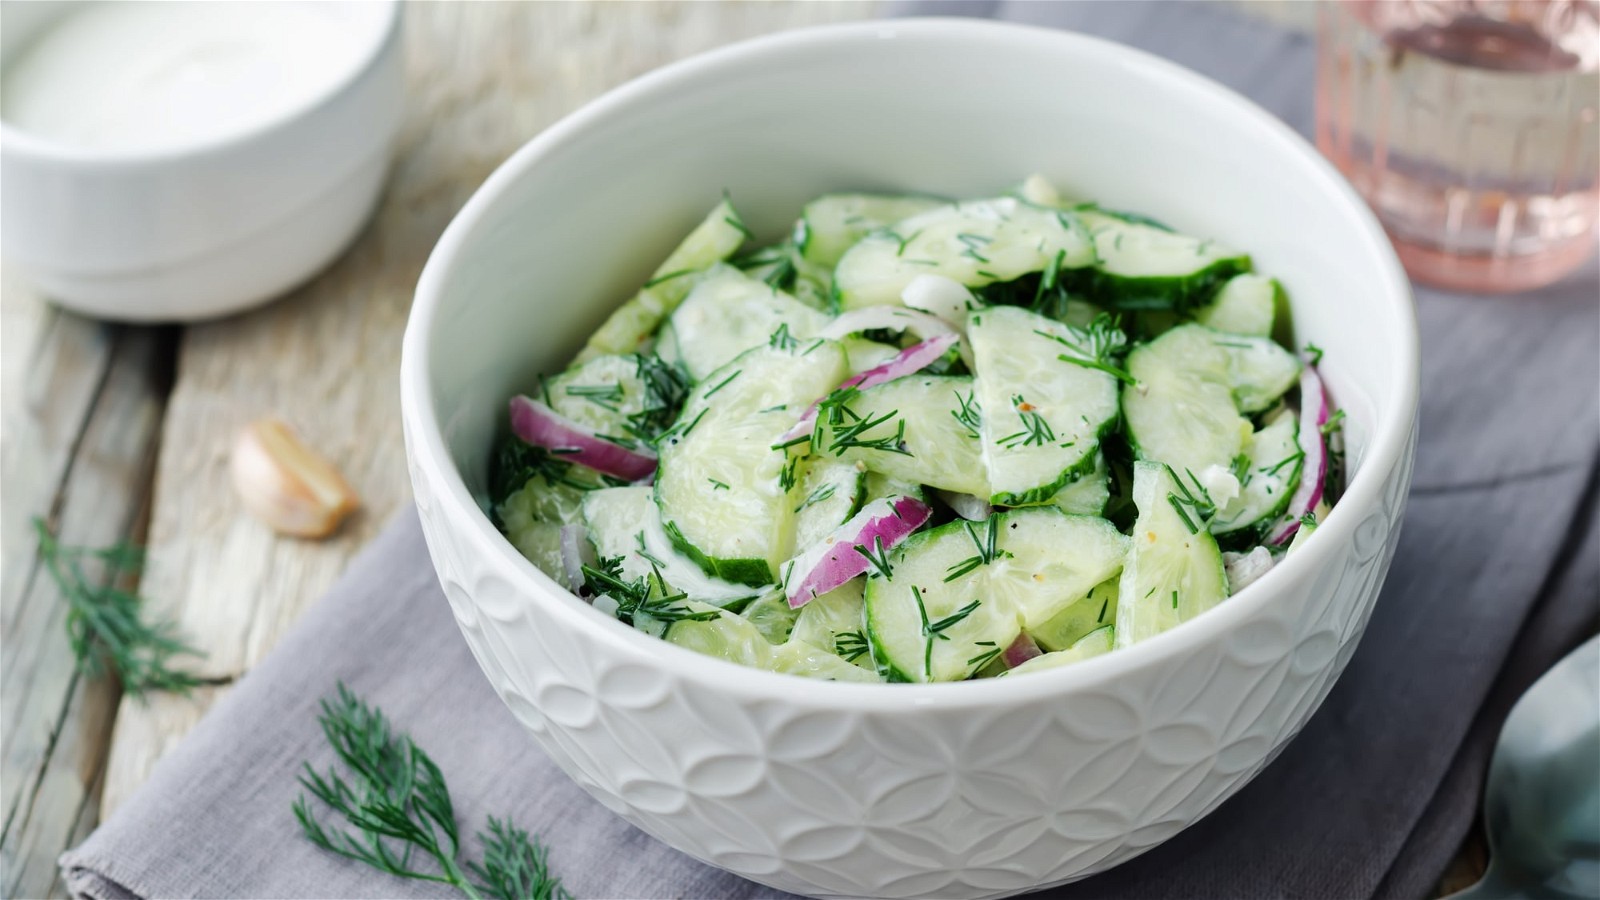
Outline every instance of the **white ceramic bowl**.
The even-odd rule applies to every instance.
[[[171,150],[127,152],[81,148],[41,138],[0,121],[0,221],[0,252],[54,302],[100,318],[133,321],[192,320],[230,314],[270,300],[309,278],[339,255],[369,218],[380,194],[403,109],[404,79],[399,4],[386,2],[327,4],[321,12],[340,17],[359,48],[360,62],[316,99],[248,131]],[[7,59],[78,3],[6,3],[0,9],[0,59]]]
[[[432,558],[463,634],[502,700],[563,769],[608,808],[682,851],[772,887],[821,896],[997,897],[1083,877],[1129,859],[1203,817],[1266,765],[1314,712],[1357,645],[1390,561],[1410,477],[1418,379],[1417,339],[1408,285],[1382,232],[1359,198],[1303,140],[1247,101],[1177,66],[1115,44],[1074,34],[968,21],[921,20],[848,25],[787,33],[719,50],[660,70],[608,94],[539,135],[493,174],[442,236],[422,276],[404,345],[402,400],[413,484]],[[1026,678],[919,686],[822,683],[736,667],[625,629],[563,590],[516,553],[481,511],[491,439],[501,429],[506,397],[557,369],[727,187],[756,231],[775,237],[813,194],[847,188],[931,191],[964,197],[994,192],[1035,170],[1077,193],[1155,216],[1247,249],[1289,288],[1298,337],[1326,348],[1324,370],[1349,417],[1354,477],[1344,498],[1303,550],[1211,613],[1127,650]]]

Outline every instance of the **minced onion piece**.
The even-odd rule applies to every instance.
[[[947,277],[930,273],[923,273],[914,277],[901,292],[901,300],[907,307],[934,315],[958,331],[965,333],[967,314],[972,310],[982,305],[965,285]]]
[[[1007,669],[1015,668],[1031,659],[1041,656],[1042,651],[1035,641],[1026,633],[1022,633],[1003,651],[1002,658]]]
[[[862,390],[914,374],[939,360],[960,339],[959,335],[949,332],[945,332],[904,349],[894,357],[881,364],[849,378],[840,385],[841,389],[854,387]],[[821,399],[811,405],[796,424],[780,438],[780,442],[789,442],[811,433]]]
[[[1305,455],[1300,482],[1288,505],[1284,519],[1276,525],[1267,540],[1270,545],[1280,545],[1291,539],[1300,526],[1300,518],[1317,506],[1322,496],[1327,470],[1327,451],[1322,429],[1329,419],[1328,403],[1322,382],[1313,365],[1308,361],[1302,371],[1300,382],[1300,401],[1299,430]],[[1303,438],[1308,434],[1313,437],[1309,442]]]
[[[657,464],[656,455],[645,449],[629,449],[600,437],[585,427],[561,415],[546,405],[522,394],[510,400],[510,413],[513,432],[523,441],[559,454],[561,459],[582,465],[600,472],[632,481],[644,479],[653,473]]]
[[[927,505],[912,497],[900,495],[875,500],[823,539],[791,560],[784,568],[784,588],[790,607],[795,609],[865,573],[874,565],[871,559],[880,559],[928,520],[932,511]]]
[[[975,495],[941,490],[935,490],[936,496],[961,518],[970,521],[985,521],[993,512],[993,506],[986,500]]]
[[[1271,552],[1264,546],[1258,546],[1246,553],[1223,553],[1224,564],[1229,585],[1229,595],[1235,594],[1258,579],[1273,567],[1274,559]]]

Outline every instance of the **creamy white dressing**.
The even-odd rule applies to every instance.
[[[246,132],[311,102],[358,67],[372,41],[371,30],[314,3],[238,2],[169,3],[134,1],[89,5],[66,14],[5,62],[0,93],[0,114],[11,126],[44,138],[88,149],[135,151],[170,149]]]

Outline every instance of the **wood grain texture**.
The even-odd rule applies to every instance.
[[[374,221],[348,254],[308,285],[266,310],[186,330],[163,439],[144,588],[209,654],[203,671],[224,680],[247,672],[409,496],[398,415],[398,366],[401,335],[415,282],[430,249],[454,213],[497,164],[539,130],[610,87],[664,63],[729,41],[795,26],[870,16],[871,3],[607,3],[603,4],[415,4],[407,8],[408,111],[389,188]],[[280,538],[244,514],[228,483],[226,460],[233,437],[245,423],[264,414],[280,414],[343,470],[365,505],[335,538],[319,544]],[[160,697],[143,706],[125,700],[118,713],[101,811],[112,811],[226,688],[188,698]]]
[[[173,338],[171,331],[106,326],[45,308],[31,293],[10,279],[4,285],[4,424],[0,439],[5,491],[0,592],[6,648],[0,679],[0,732],[6,737],[0,759],[0,802],[5,820],[0,835],[0,896],[37,897],[62,894],[55,862],[61,851],[86,837],[94,821],[117,697],[116,684],[79,675],[64,632],[68,603],[38,561],[31,519],[47,518],[64,543],[98,545],[139,539],[167,389]]]

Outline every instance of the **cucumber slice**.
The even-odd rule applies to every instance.
[[[1114,628],[1105,626],[1086,634],[1069,648],[1043,654],[1025,662],[1006,673],[1008,675],[1020,675],[1068,665],[1109,652],[1114,648]]]
[[[851,374],[859,374],[884,363],[898,355],[901,349],[892,345],[856,336],[847,336],[841,341],[847,355],[848,363]]]
[[[1219,331],[1235,334],[1267,337],[1271,334],[1281,287],[1277,281],[1260,275],[1247,273],[1233,277],[1223,285],[1212,301],[1195,309],[1194,316],[1198,323]]]
[[[845,377],[845,356],[838,343],[818,340],[805,348],[762,346],[748,351],[712,374],[692,391],[678,422],[658,444],[660,458],[654,491],[669,535],[677,547],[709,574],[737,583],[756,585],[775,583],[778,565],[792,555],[795,505],[789,454],[773,447],[813,399],[828,392]]]
[[[1115,644],[1119,649],[1163,632],[1216,606],[1227,597],[1228,585],[1220,549],[1211,533],[1199,529],[1193,507],[1185,507],[1184,498],[1189,496],[1169,467],[1160,463],[1137,462],[1134,475],[1134,501],[1140,513],[1133,528],[1132,546],[1119,585]]]
[[[984,566],[953,577],[974,554],[974,544],[964,522],[956,522],[912,536],[891,554],[891,578],[875,570],[867,580],[864,595],[866,633],[879,673],[890,682],[952,681],[965,679],[999,655],[1021,632],[1018,613],[1004,602],[987,602]]]
[[[1229,349],[1221,343],[1233,339],[1200,326],[1188,325],[1172,329],[1153,342],[1136,347],[1127,357],[1127,369],[1137,383],[1122,389],[1122,409],[1131,443],[1141,458],[1166,463],[1176,471],[1198,473],[1213,465],[1227,468],[1238,454],[1251,430],[1249,422],[1239,412],[1234,399]]]
[[[919,274],[939,274],[971,288],[1006,281],[1051,267],[1068,268],[1087,266],[1095,260],[1089,233],[1073,214],[1038,207],[1010,197],[946,205],[903,220],[892,227],[866,235],[843,255],[835,270],[834,288],[841,310],[874,305],[900,305],[902,290]]]
[[[775,645],[782,644],[788,641],[795,627],[798,617],[798,611],[791,609],[782,593],[766,593],[752,601],[738,613],[752,624],[768,642]]]
[[[1116,624],[1119,579],[1112,578],[1096,586],[1083,598],[1070,605],[1028,632],[1038,645],[1047,651],[1064,651],[1089,633]]]
[[[1269,409],[1298,381],[1302,365],[1295,355],[1269,338],[1219,334],[1214,339],[1229,352],[1229,377],[1235,401],[1243,413],[1254,413]]]
[[[868,579],[865,595],[868,635],[881,670],[890,681],[964,680],[993,660],[1026,626],[1042,624],[1087,594],[1093,586],[1113,576],[1122,565],[1129,540],[1103,519],[1069,516],[1049,507],[1000,513],[983,523],[958,521],[912,537],[891,555],[888,577],[876,570]]]
[[[1251,270],[1250,257],[1217,242],[1175,233],[1154,225],[1093,210],[1080,210],[1077,214],[1090,231],[1098,263],[1074,273],[1067,279],[1073,288],[1095,302],[1122,310],[1172,310],[1183,312],[1211,300],[1220,285],[1234,276]]]
[[[815,598],[800,609],[793,633],[794,638],[816,647],[829,648],[846,661],[875,672],[874,663],[866,637],[863,619],[863,592],[866,578],[855,578],[828,593]]]
[[[901,378],[863,391],[847,390],[830,396],[818,412],[818,437],[813,443],[813,452],[865,464],[868,469],[905,481],[980,496],[990,495],[977,436],[957,417],[963,408],[962,399],[973,397],[973,380],[967,377],[915,376]]]
[[[1305,454],[1298,445],[1298,416],[1287,410],[1247,439],[1242,455],[1246,460],[1237,495],[1223,504],[1208,526],[1218,537],[1229,536],[1225,543],[1255,544],[1259,542],[1273,523],[1283,515],[1299,483]]]
[[[926,502],[927,498],[921,484],[901,480],[869,469],[865,477],[863,506],[876,500],[894,496],[905,496]]]
[[[774,341],[787,344],[810,338],[827,323],[829,317],[728,265],[716,265],[697,277],[693,288],[669,319],[676,351],[691,379],[698,382],[745,351]]]
[[[643,348],[666,316],[672,312],[688,293],[692,285],[691,275],[731,256],[750,234],[730,202],[725,198],[684,240],[655,271],[652,277],[636,295],[613,313],[591,337],[575,361],[582,362],[602,354],[633,353]]]
[[[778,672],[834,681],[869,682],[880,680],[872,673],[845,661],[833,653],[793,639],[779,645],[772,645],[754,624],[736,615],[725,613],[706,621],[685,620],[674,623],[665,633],[665,639],[674,644],[738,664]]]
[[[849,248],[871,231],[892,225],[902,220],[948,204],[948,200],[926,196],[869,194],[834,194],[821,197],[807,204],[796,227],[794,240],[804,258],[816,265],[833,268]]]
[[[591,540],[600,558],[621,557],[621,579],[630,582],[659,572],[669,592],[683,592],[692,600],[722,607],[748,600],[757,593],[748,586],[730,582],[707,575],[698,565],[676,550],[665,529],[649,487],[629,486],[594,491],[584,496],[582,513]]]
[[[566,583],[565,569],[560,548],[560,537],[563,526],[556,523],[537,520],[515,513],[505,520],[505,534],[518,551],[538,568],[562,585]]]
[[[1059,490],[1048,502],[1065,512],[1072,515],[1103,516],[1110,498],[1110,482],[1109,469],[1103,454],[1097,450],[1092,470]]]
[[[990,501],[996,505],[1021,506],[1047,502],[1067,485],[1092,472],[1101,435],[1114,425],[1119,414],[1118,379],[1102,371],[1063,359],[1085,360],[1091,334],[1016,307],[995,307],[970,314],[967,329],[976,362],[976,396],[981,408],[983,461],[991,489]]]
[[[548,380],[541,389],[547,404],[558,413],[600,435],[632,449],[666,429],[675,418],[686,391],[682,373],[654,355],[606,355],[593,357]]]
[[[818,457],[801,463],[799,481],[794,494],[799,498],[794,506],[795,522],[794,548],[802,551],[826,537],[862,508],[867,480],[865,467],[858,464]]]
[[[1012,510],[996,515],[998,540],[993,542],[1000,552],[992,562],[983,566],[986,596],[1017,611],[1024,628],[1038,627],[1090,592],[1097,585],[1116,575],[1123,565],[1131,541],[1106,520],[1094,517],[1067,515],[1051,507]],[[975,540],[969,548],[969,558],[983,555]],[[980,529],[973,529],[986,539]]]

